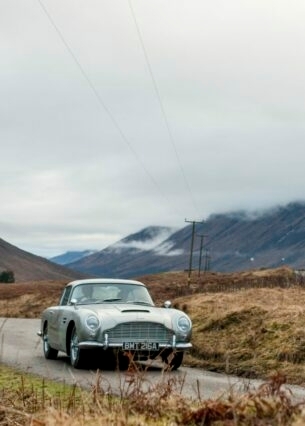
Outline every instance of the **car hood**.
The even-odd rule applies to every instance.
[[[124,304],[113,304],[89,305],[81,309],[89,310],[97,315],[104,325],[110,327],[122,322],[141,321],[146,321],[160,323],[168,328],[172,328],[173,324],[173,319],[183,313],[175,309],[168,309],[159,307],[142,305]]]

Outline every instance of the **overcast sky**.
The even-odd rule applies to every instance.
[[[0,237],[25,250],[44,256],[53,256],[69,250],[101,249],[149,225],[185,227],[185,221],[206,219],[210,214],[242,209],[255,210],[304,199],[305,163],[305,4],[303,0],[67,0],[0,0],[0,68],[1,196]]]

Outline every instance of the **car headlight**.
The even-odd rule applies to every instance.
[[[86,325],[91,331],[95,332],[99,327],[100,326],[100,322],[98,318],[94,315],[89,315],[86,319]]]
[[[178,320],[177,324],[180,331],[183,331],[181,332],[185,333],[189,332],[191,328],[191,324],[190,320],[186,317],[185,316],[181,316]]]

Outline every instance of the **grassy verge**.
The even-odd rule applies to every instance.
[[[160,386],[156,389],[148,389],[144,392],[140,390],[140,373],[135,376],[131,375],[126,382],[122,383],[121,396],[116,398],[109,392],[102,391],[100,386],[101,374],[97,372],[95,387],[94,385],[91,390],[85,390],[76,385],[72,386],[46,380],[36,376],[19,372],[0,364],[0,393],[1,397],[0,410],[0,425],[7,425],[109,425],[126,425],[169,424],[173,419],[174,423],[177,417],[176,410],[177,406],[171,406],[166,394],[172,394],[174,383],[168,383]]]
[[[163,383],[152,386],[143,386],[145,379],[145,372],[135,370],[130,372],[122,386],[120,397],[114,397],[102,391],[99,385],[101,376],[97,371],[96,385],[89,391],[85,391],[76,386],[69,386],[44,380],[31,375],[20,373],[0,365],[0,425],[20,425],[41,426],[118,425],[122,426],[129,425],[173,425],[221,425],[225,426],[234,425],[258,425],[299,426],[305,423],[305,404],[294,405],[289,396],[280,389],[285,379],[280,375],[275,376],[255,392],[249,392],[242,395],[236,395],[232,394],[226,399],[219,400],[191,401],[181,396],[174,381],[168,377]]]

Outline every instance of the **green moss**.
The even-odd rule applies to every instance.
[[[1,364],[0,365],[0,391],[2,395],[17,394],[20,401],[26,402],[31,406],[43,406],[52,402],[53,407],[64,406],[68,407],[72,400],[74,405],[82,400],[83,396],[86,392],[75,386],[44,379],[44,378],[19,371]],[[33,407],[29,410],[32,411]]]

